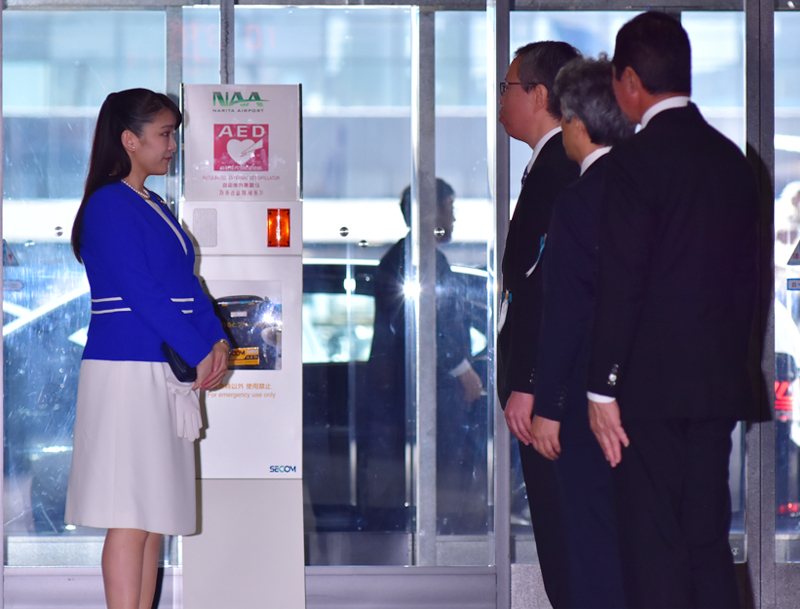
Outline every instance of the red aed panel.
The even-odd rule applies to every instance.
[[[267,231],[267,241],[268,247],[290,247],[290,209],[276,209],[268,208]]]
[[[268,138],[269,128],[267,124],[214,124],[214,171],[221,171],[265,172],[269,170],[269,143]]]

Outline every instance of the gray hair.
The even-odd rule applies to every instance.
[[[571,61],[560,70],[556,78],[554,88],[561,102],[563,116],[569,122],[575,117],[582,121],[592,142],[597,145],[612,146],[634,134],[635,126],[624,114],[617,103],[612,83],[613,75],[612,65],[605,54],[601,54],[597,60],[589,58],[578,58]]]

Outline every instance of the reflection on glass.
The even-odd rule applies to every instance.
[[[276,298],[247,295],[228,296],[215,299],[216,312],[222,323],[232,348],[228,363],[229,370],[280,370],[282,366],[282,307],[279,293]]]
[[[344,289],[341,294],[314,292],[311,278],[312,272],[308,272],[305,277],[306,291],[303,296],[303,363],[328,363],[353,361],[364,362],[368,360],[372,341],[375,310],[374,300],[370,295],[354,293],[359,287],[355,279],[348,280],[354,285],[348,290],[342,281]]]
[[[338,7],[322,8],[235,7],[236,83],[301,84],[303,101],[304,249],[303,349],[304,417],[304,484],[308,501],[305,509],[308,564],[411,564],[411,527],[390,532],[375,525],[375,510],[389,499],[378,497],[378,505],[368,503],[369,484],[365,477],[365,436],[370,435],[369,422],[376,405],[369,384],[368,369],[375,317],[375,275],[378,262],[392,244],[404,234],[396,200],[410,176],[411,24],[409,8]],[[401,511],[414,512],[405,503],[406,473],[404,453],[389,465],[400,471]]]
[[[78,373],[89,317],[89,294],[84,271],[71,253],[69,239],[72,223],[83,189],[94,124],[99,107],[108,92],[138,86],[163,90],[165,75],[165,18],[159,12],[90,12],[27,11],[5,13],[3,18],[4,218],[4,435],[6,560],[9,565],[99,565],[102,531],[64,526],[63,514],[70,463]],[[38,536],[59,537],[46,544],[30,543]]]
[[[485,304],[485,281],[470,282],[473,276],[454,272],[445,254],[437,247],[435,252],[436,336],[436,394],[437,424],[436,481],[437,529],[438,535],[477,535],[486,534],[488,519],[487,427],[485,385],[485,368],[473,360],[470,331],[475,321],[485,331],[485,307],[475,312],[473,298],[478,308]],[[370,412],[363,444],[367,505],[381,506],[369,510],[372,517],[366,525],[383,530],[402,530],[409,526],[411,496],[406,496],[406,393],[408,386],[406,376],[405,315],[408,298],[405,265],[410,239],[408,235],[396,243],[381,259],[375,277],[375,327],[368,371],[375,407]],[[456,193],[446,181],[437,178],[437,242],[442,245],[451,242],[455,218],[453,208]],[[399,204],[407,224],[411,221],[410,188],[405,188]],[[418,467],[433,467],[433,463],[420,463]]]
[[[368,197],[395,197],[410,180],[410,98],[411,94],[410,23],[408,9],[352,7],[346,8],[282,8],[237,6],[236,11],[236,83],[302,84],[303,110],[303,147],[304,199],[362,199]],[[353,242],[364,239],[373,247],[372,234],[358,236]],[[338,231],[342,224],[330,227]]]
[[[215,6],[195,6],[193,7],[184,7],[182,12],[183,20],[183,64],[182,68],[184,84],[215,84],[220,82],[220,15],[219,8]]]
[[[800,34],[800,13],[775,12],[775,194],[775,384],[774,407],[775,428],[776,562],[800,561],[800,378],[797,371],[800,364],[800,292],[791,280],[800,279],[800,267],[793,258],[800,241],[800,67],[797,39]]]
[[[476,565],[494,563],[488,536],[492,531],[493,476],[490,441],[493,437],[494,391],[488,391],[493,361],[489,347],[489,338],[493,333],[490,301],[495,287],[490,279],[495,273],[489,267],[495,237],[489,227],[493,226],[493,212],[488,190],[486,101],[487,25],[485,12],[442,12],[436,13],[435,101],[436,129],[436,169],[438,175],[452,185],[455,192],[453,215],[437,221],[446,231],[452,226],[452,237],[440,239],[437,248],[452,270],[454,287],[451,294],[437,288],[437,333],[454,334],[466,328],[469,369],[455,377],[441,369],[437,377],[437,521],[440,545],[452,544],[453,550],[440,552],[438,565]],[[448,307],[455,307],[462,315],[442,315]],[[438,278],[436,284],[447,285]],[[439,339],[437,349],[443,349]]]
[[[743,150],[745,138],[744,97],[744,39],[745,17],[743,12],[682,12],[681,21],[689,36],[692,47],[692,101],[698,105],[706,120]]]

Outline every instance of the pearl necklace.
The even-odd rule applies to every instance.
[[[142,198],[146,201],[150,200],[151,198],[148,192],[143,192],[136,189],[131,185],[124,179],[121,179],[122,183],[129,187],[132,190]]]

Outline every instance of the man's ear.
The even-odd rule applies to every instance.
[[[534,96],[535,106],[537,110],[541,109],[548,110],[549,108],[549,92],[547,88],[543,85],[539,84],[530,93]]]
[[[623,72],[622,79],[621,79],[624,87],[629,94],[638,95],[644,89],[640,78],[632,67],[628,66]]]
[[[587,141],[591,142],[591,139],[589,135],[585,125],[583,121],[575,117],[571,120],[576,121],[577,125],[576,126],[579,131],[581,136],[586,138]]]

